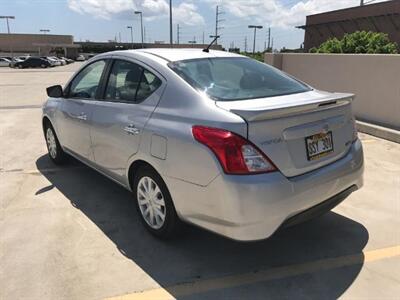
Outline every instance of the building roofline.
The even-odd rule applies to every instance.
[[[353,18],[348,18],[335,21],[322,22],[318,23],[308,24],[303,25],[295,26],[295,28],[302,29],[324,25],[328,24],[332,24],[341,22],[345,22],[357,20],[362,19],[366,19],[369,17],[355,17]],[[396,13],[389,13],[387,14],[375,15],[372,17],[389,17],[395,15],[399,15]]]
[[[362,6],[356,6],[339,9],[330,11],[323,12],[315,14],[310,15],[306,16],[311,18],[317,16],[318,16],[343,12],[351,10],[364,9],[370,9],[379,6],[395,5],[400,3],[400,0],[387,0],[389,1],[385,1],[376,3],[367,4]]]
[[[337,23],[341,22],[352,21],[362,19],[379,17],[386,16],[388,17],[393,16],[400,16],[400,0],[392,0],[378,3],[352,7],[309,15],[306,18],[306,25],[296,26],[296,28],[303,29],[310,27],[326,24]]]

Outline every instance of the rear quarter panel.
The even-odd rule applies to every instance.
[[[174,74],[169,75],[166,88],[159,103],[148,122],[143,133],[139,154],[146,156],[145,160],[151,162],[160,174],[203,186],[208,185],[222,170],[218,161],[210,149],[196,141],[192,134],[192,125],[201,125],[226,129],[246,137],[247,126],[242,118],[217,107],[213,101],[201,95],[180,78],[174,78]],[[167,145],[157,145],[166,149],[151,149],[155,135],[158,141],[165,140]],[[165,151],[164,159],[154,152]]]

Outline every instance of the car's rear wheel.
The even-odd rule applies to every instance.
[[[48,152],[50,159],[56,164],[61,164],[65,162],[66,158],[66,154],[63,150],[54,131],[53,127],[49,124],[47,124],[45,128],[45,135]]]
[[[47,68],[47,65],[43,64],[41,64],[41,68]]]
[[[137,171],[133,179],[133,191],[138,211],[141,217],[142,222],[146,228],[148,230],[157,237],[166,239],[174,237],[178,233],[181,223],[177,215],[169,192],[164,182],[158,173],[154,169],[149,166],[144,166]]]
[[[18,65],[18,68],[21,69],[24,67],[22,65]]]

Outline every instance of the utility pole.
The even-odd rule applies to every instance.
[[[144,25],[143,29],[144,27],[144,43],[146,43],[146,28]]]
[[[271,27],[269,27],[268,30],[268,46],[267,50],[269,51],[270,47],[271,43],[270,45],[271,39]]]
[[[205,44],[205,34],[203,30],[202,35],[202,44]]]
[[[133,13],[138,14],[140,15],[141,29],[141,38],[142,48],[144,48],[144,38],[143,27],[142,12],[140,11],[136,11]]]
[[[134,48],[133,37],[133,27],[131,26],[127,26],[128,30],[129,28],[131,32],[131,48],[133,49]]]
[[[271,48],[271,54],[273,52],[273,48],[274,40],[272,37]]]
[[[360,6],[363,6],[364,4],[364,0],[360,0]]]
[[[177,44],[181,43],[180,42],[180,26],[181,25],[177,24]]]
[[[121,39],[121,32],[119,32],[119,42],[120,44],[122,40]]]
[[[39,31],[44,33],[42,34],[45,34],[51,31],[48,29],[41,29]]]
[[[255,52],[256,36],[256,30],[258,29],[262,29],[263,27],[264,26],[254,25],[249,25],[248,28],[254,28],[254,33],[253,48],[253,55]]]
[[[172,0],[170,0],[170,5],[169,9],[170,15],[170,44],[172,48],[173,42],[173,36],[172,21]]]
[[[247,35],[244,40],[244,45],[245,53],[247,53]]]
[[[226,20],[220,19],[220,15],[225,13],[221,11],[219,11],[219,7],[217,4],[216,9],[216,14],[215,31],[215,35],[210,35],[211,38],[215,38],[215,45],[219,44],[218,43],[218,38],[221,36],[218,33],[219,30],[222,29],[223,29],[223,27],[219,27],[219,23],[224,21]]]
[[[8,34],[10,34],[9,19],[15,19],[15,16],[0,16],[0,19],[6,19]]]

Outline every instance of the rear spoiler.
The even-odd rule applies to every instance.
[[[265,101],[265,105],[256,107],[250,107],[248,108],[244,105],[231,105],[218,101],[217,106],[221,107],[241,116],[248,121],[255,121],[279,118],[299,114],[330,109],[334,107],[338,107],[350,104],[354,99],[354,94],[346,93],[330,93],[330,94],[320,98],[303,101],[293,102],[288,104],[283,101],[280,103],[268,103],[268,100]],[[243,100],[247,102],[249,100]]]

